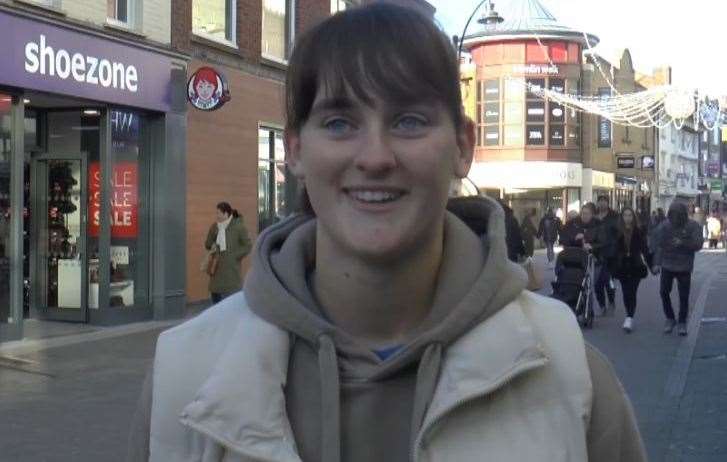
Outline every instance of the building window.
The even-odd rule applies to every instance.
[[[35,3],[39,4],[39,5],[47,7],[56,9],[60,9],[61,7],[61,0],[36,0]]]
[[[265,127],[259,127],[258,194],[258,222],[260,231],[282,219],[288,213],[288,199],[293,188],[290,174],[285,164],[284,158],[283,131],[277,129]]]
[[[331,0],[331,14],[333,14],[344,11],[353,7],[357,5],[357,2],[353,0]]]
[[[286,62],[292,47],[294,26],[294,18],[292,13],[294,10],[294,0],[263,0],[262,5],[262,56],[277,61]]]
[[[134,17],[136,2],[135,0],[107,0],[107,17],[110,23],[119,23],[123,25],[130,26],[134,25],[135,18]]]
[[[231,43],[235,44],[235,20],[236,0],[193,0],[193,32],[198,35],[215,40]]]
[[[491,79],[478,82],[477,87],[477,103],[478,145],[483,146],[496,146],[500,145],[500,127],[502,119],[501,112],[501,96],[500,83],[499,79]]]

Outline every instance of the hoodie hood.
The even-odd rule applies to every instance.
[[[259,236],[252,264],[244,285],[244,291],[250,307],[258,316],[290,333],[295,340],[307,342],[317,351],[321,388],[323,422],[320,460],[324,462],[338,462],[340,458],[340,380],[353,380],[373,382],[391,377],[418,361],[411,431],[412,437],[421,425],[437,384],[444,349],[515,299],[526,288],[527,276],[521,267],[508,260],[505,242],[505,223],[503,209],[493,200],[481,197],[463,211],[461,207],[450,207],[465,220],[448,211],[445,218],[443,255],[431,311],[422,324],[411,333],[408,340],[396,354],[383,360],[355,338],[335,326],[325,318],[309,287],[308,278],[315,266],[316,218],[308,215],[296,215],[271,227]]]
[[[403,351],[386,361],[382,361],[354,338],[330,323],[323,315],[309,287],[308,277],[315,265],[315,243],[316,219],[308,215],[296,215],[269,228],[260,235],[254,253],[252,265],[244,284],[244,291],[253,311],[267,321],[317,346],[322,336],[331,338],[339,355],[344,358],[342,372],[347,375],[373,379],[389,370],[403,367],[411,363],[401,356],[416,360],[428,344],[437,343],[446,346],[517,297],[527,284],[527,277],[521,267],[508,261],[505,243],[504,213],[495,201],[482,197],[476,205],[465,209],[450,206],[451,210],[461,215],[464,221],[449,211],[445,218],[445,234],[444,253],[431,313],[415,332]],[[477,236],[467,224],[481,232]]]

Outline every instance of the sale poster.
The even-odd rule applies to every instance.
[[[138,234],[138,162],[118,162],[114,165],[112,177],[109,184],[110,188],[111,210],[110,222],[111,226],[111,237],[116,238],[136,238]],[[92,162],[89,166],[89,236],[98,237],[100,233],[101,199],[101,188],[102,180],[99,162]]]

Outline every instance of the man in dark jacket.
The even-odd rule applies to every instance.
[[[703,247],[703,239],[701,226],[696,222],[688,218],[688,209],[683,203],[675,202],[670,206],[667,218],[654,232],[652,242],[654,258],[652,271],[655,275],[661,271],[660,293],[666,318],[664,333],[671,333],[677,324],[670,297],[674,279],[677,279],[680,304],[678,323],[678,334],[686,337],[687,332],[688,304],[695,253]]]
[[[613,314],[615,310],[615,290],[611,285],[611,274],[609,270],[609,265],[615,254],[616,240],[616,236],[618,236],[618,227],[619,215],[614,210],[610,208],[610,202],[608,196],[602,195],[598,197],[597,206],[597,218],[601,223],[599,231],[600,239],[602,246],[599,254],[597,255],[595,291],[596,297],[602,314]]]
[[[549,207],[540,222],[536,236],[544,241],[547,251],[548,262],[552,263],[555,257],[554,254],[554,246],[557,240],[562,227],[561,220],[554,214],[553,209]]]
[[[512,209],[502,200],[498,200],[498,202],[503,209],[505,214],[506,240],[508,259],[514,262],[518,262],[526,255],[524,243],[520,229],[520,225],[515,217]]]

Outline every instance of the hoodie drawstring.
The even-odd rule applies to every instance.
[[[326,335],[320,335],[319,340],[318,359],[321,382],[322,423],[321,462],[340,462],[341,453],[340,448],[340,382],[336,350],[332,339]]]
[[[441,366],[443,349],[441,343],[431,343],[425,350],[420,361],[417,373],[415,395],[410,434],[410,447],[413,452],[415,450],[414,446],[435,391],[439,376]]]

